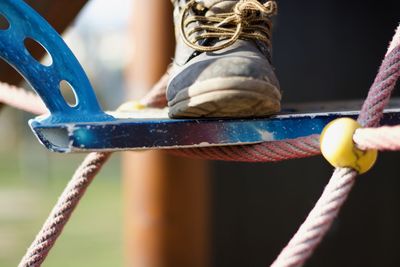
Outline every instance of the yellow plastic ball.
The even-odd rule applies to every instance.
[[[117,110],[121,112],[130,112],[135,111],[142,110],[146,108],[146,106],[141,103],[137,101],[128,101],[130,102],[123,103]]]
[[[335,167],[347,167],[352,168],[360,174],[367,172],[374,164],[377,158],[377,150],[368,150],[364,151],[357,148],[353,140],[354,131],[361,127],[358,122],[350,118],[339,118],[326,125],[321,134],[320,141],[322,154],[326,159],[330,163]]]

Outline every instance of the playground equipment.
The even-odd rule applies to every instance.
[[[87,151],[102,151],[91,153],[74,176],[46,223],[19,266],[39,266],[43,262],[85,190],[113,150],[169,148],[172,153],[187,156],[211,159],[241,161],[274,161],[315,155],[319,153],[319,134],[327,123],[339,117],[358,117],[358,121],[362,127],[376,127],[380,123],[391,125],[383,128],[362,128],[352,127],[344,143],[349,142],[359,149],[400,150],[400,127],[398,126],[400,113],[398,108],[389,109],[384,112],[384,108],[388,103],[391,93],[400,74],[400,30],[396,35],[381,66],[380,70],[361,111],[310,113],[303,110],[288,110],[283,114],[266,119],[233,120],[171,120],[165,117],[165,113],[161,110],[120,111],[107,113],[101,110],[87,77],[76,59],[57,33],[35,12],[21,0],[3,0],[0,4],[0,12],[9,22],[8,28],[0,31],[0,56],[19,71],[32,86],[42,99],[50,113],[30,121],[30,125],[42,143],[51,150],[62,152]],[[356,175],[367,170],[357,168],[357,164],[333,160],[338,167],[317,204],[299,230],[272,266],[301,266],[310,256],[329,228],[354,184]],[[28,94],[16,88],[3,85],[0,88],[0,99],[3,103],[13,105],[40,114],[47,113],[36,96]],[[46,66],[34,59],[24,45],[26,38],[36,41],[44,47],[52,58],[52,65]],[[69,105],[59,90],[62,81],[68,82],[73,89],[77,100],[75,105]],[[346,154],[339,158],[354,156],[358,158],[364,156],[351,150]],[[144,101],[145,106],[152,107],[152,101]],[[155,87],[156,92],[162,90],[162,87]],[[163,92],[153,95],[160,97]]]

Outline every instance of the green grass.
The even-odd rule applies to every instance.
[[[34,149],[27,158],[15,152],[0,153],[0,267],[16,266],[39,229],[80,161],[84,155],[62,155],[50,154],[41,149]],[[90,187],[51,253],[43,266],[67,267],[72,266],[122,266],[122,242],[121,219],[122,211],[119,165],[118,157],[114,157],[96,179]]]

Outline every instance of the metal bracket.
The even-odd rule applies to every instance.
[[[249,144],[302,137],[320,133],[326,124],[332,120],[343,116],[357,118],[358,111],[320,113],[294,113],[284,114],[268,118],[248,119],[244,120],[238,119],[221,120],[215,119],[168,119],[166,110],[146,110],[142,112],[128,113],[109,113],[117,118],[115,121],[105,122],[54,124],[44,124],[36,120],[31,121],[31,125],[40,140],[48,149],[58,152],[116,151],[121,150],[178,148],[189,147],[199,147]],[[382,122],[387,125],[395,125],[400,123],[400,108],[386,110]]]

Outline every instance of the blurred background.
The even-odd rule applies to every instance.
[[[131,266],[135,267],[182,266],[216,266],[220,267],[265,266],[271,263],[302,222],[320,195],[333,169],[320,157],[270,164],[261,164],[187,161],[156,152],[115,154],[90,188],[44,266]],[[279,16],[275,19],[273,41],[274,64],[284,93],[284,103],[361,99],[365,97],[396,26],[400,21],[400,2],[387,0],[377,2],[365,1],[283,1],[279,2]],[[86,70],[104,109],[115,109],[124,99],[140,97],[161,75],[172,56],[173,44],[169,1],[153,0],[98,0],[76,1],[46,1],[57,3],[53,13],[33,1],[28,1],[52,23],[59,25],[55,14],[69,4],[76,7],[72,17],[83,7],[76,19],[64,32],[63,36]],[[85,155],[61,155],[48,152],[37,142],[27,126],[27,120],[33,116],[3,107],[0,117],[0,266],[15,266],[38,231],[68,180]],[[400,157],[399,153],[381,153],[375,169],[360,178],[340,216],[318,250],[306,266],[399,266],[400,186],[398,164]],[[60,33],[66,27],[60,24]],[[135,206],[140,201],[140,209]]]
[[[85,155],[62,155],[47,152],[34,138],[26,121],[33,116],[4,107],[0,116],[0,137],[3,141],[0,146],[0,266],[16,266],[20,259],[40,228],[55,202],[76,168]],[[123,71],[130,57],[127,31],[133,5],[131,0],[119,0],[115,3],[104,0],[94,0],[87,3],[80,12],[76,19],[64,32],[63,37],[83,65],[104,107],[109,110],[114,109],[122,102],[124,91]],[[74,217],[54,251],[43,266],[122,266],[123,259],[122,246],[122,208],[120,159],[119,155],[115,155],[97,178],[95,191],[90,189]],[[71,13],[64,5],[69,5],[69,1],[60,1],[57,7]],[[32,1],[32,5],[40,10],[46,3],[39,4]]]

